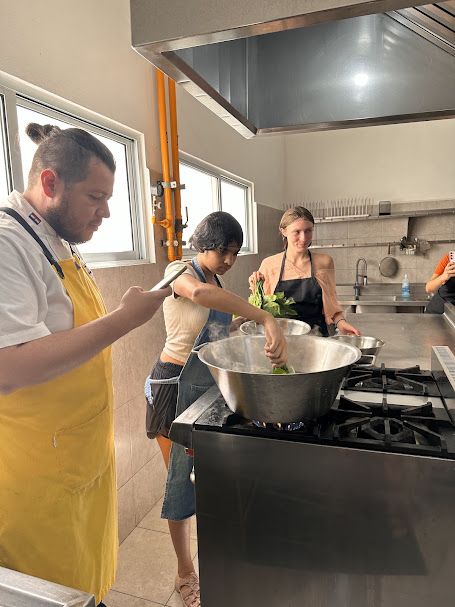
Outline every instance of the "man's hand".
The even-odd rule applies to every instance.
[[[171,295],[172,291],[170,287],[163,288],[156,291],[146,291],[136,285],[129,288],[123,296],[119,305],[117,311],[121,312],[127,324],[127,331],[131,330],[140,326],[152,318],[167,296]]]

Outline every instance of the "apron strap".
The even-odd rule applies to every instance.
[[[285,266],[286,254],[286,249],[283,253],[283,256],[280,271],[279,277],[277,283],[278,284],[282,279],[284,271]]]
[[[282,260],[280,272],[277,284],[282,280],[283,275],[285,266],[286,254],[286,249],[283,254],[283,258]],[[311,274],[310,277],[314,279],[314,270],[312,257],[309,249],[308,248],[308,253],[310,261],[310,270]]]
[[[191,261],[191,264],[196,273],[202,282],[206,283],[207,281],[205,276],[195,256]],[[221,282],[220,281],[217,275],[215,274],[214,276],[218,286],[222,288]]]
[[[314,271],[313,262],[310,250],[308,248],[308,253],[310,261],[310,264],[311,278],[314,278]]]
[[[60,265],[49,250],[41,239],[31,227],[23,218],[20,214],[13,209],[9,207],[1,207],[0,210],[1,211],[14,218],[29,234],[38,244],[41,248],[46,258],[49,262],[55,269],[60,278],[63,279],[64,275],[63,271]]]

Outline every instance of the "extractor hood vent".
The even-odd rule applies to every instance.
[[[187,24],[188,30],[182,35],[185,25],[180,26],[180,37],[167,40],[147,39],[147,26],[144,22],[146,0],[132,0],[133,43],[137,50],[178,82],[200,101],[246,137],[275,132],[310,131],[451,117],[455,116],[455,2],[444,2],[416,7],[406,7],[404,2],[351,2],[356,8],[330,9],[331,0],[318,0],[327,9],[307,15],[306,21],[303,15],[253,25],[245,24],[200,35],[202,15],[198,23],[199,30],[191,31],[191,23]],[[390,9],[387,13],[370,14],[373,4]],[[140,25],[135,29],[135,20],[140,18]]]

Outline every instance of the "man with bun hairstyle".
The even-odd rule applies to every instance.
[[[73,245],[90,240],[104,219],[109,217],[108,203],[113,191],[115,162],[108,148],[88,132],[77,128],[62,129],[49,125],[28,124],[27,133],[38,146],[34,156],[25,193],[13,191],[0,207],[0,565],[18,571],[94,594],[98,604],[113,584],[116,566],[118,539],[113,427],[112,379],[110,344],[150,319],[170,292],[169,288],[154,292],[131,286],[116,309],[108,314],[93,278]]]

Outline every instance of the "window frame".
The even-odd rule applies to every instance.
[[[149,171],[146,166],[145,143],[143,134],[99,114],[0,72],[0,94],[3,98],[3,123],[7,164],[7,178],[10,189],[24,191],[24,183],[27,177],[22,175],[22,165],[19,145],[13,142],[19,140],[19,133],[17,115],[17,106],[25,107],[55,119],[70,121],[72,126],[83,128],[124,145],[129,198],[133,247],[129,252],[84,253],[84,258],[92,268],[114,267],[152,263],[156,262],[153,229],[151,221],[152,208]]]
[[[216,185],[214,189],[214,200],[211,201],[217,205],[211,211],[222,210],[221,189],[221,179],[233,184],[246,188],[246,233],[247,245],[242,247],[238,255],[250,255],[257,254],[257,217],[256,204],[254,196],[254,183],[244,178],[227,171],[189,154],[179,150],[179,158],[180,164],[183,164],[208,175],[216,180]],[[195,255],[195,251],[189,248],[187,244],[183,246],[183,258],[190,258]],[[184,239],[188,243],[188,239],[192,234],[185,235]],[[185,212],[182,207],[182,216],[185,217]],[[190,215],[191,209],[187,209]]]

